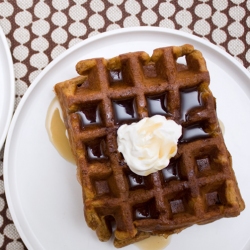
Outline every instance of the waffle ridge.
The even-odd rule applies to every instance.
[[[186,44],[182,46],[172,46],[155,49],[150,57],[145,51],[125,53],[111,59],[97,58],[84,60],[77,63],[76,70],[79,75],[75,78],[56,84],[55,91],[61,105],[65,123],[69,136],[71,146],[76,162],[83,193],[85,219],[89,227],[96,231],[97,235],[101,241],[108,241],[114,232],[115,237],[114,242],[115,247],[122,247],[153,235],[161,235],[166,237],[194,224],[205,224],[221,218],[238,216],[245,206],[239,190],[232,166],[231,156],[226,147],[216,113],[216,105],[215,100],[209,88],[210,79],[205,60],[200,51],[194,49],[192,45]],[[165,169],[146,176],[139,176],[130,171],[122,156],[117,150],[117,130],[122,124],[136,122],[145,117],[151,116],[160,114],[175,121],[183,126],[183,133],[178,143],[178,152]],[[179,63],[179,58],[185,58],[185,64]]]

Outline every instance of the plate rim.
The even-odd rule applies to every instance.
[[[6,76],[7,74],[10,80],[9,85],[10,93],[7,105],[6,106],[8,110],[4,118],[5,118],[5,123],[3,132],[0,135],[0,151],[3,147],[4,143],[7,136],[8,130],[10,126],[11,120],[13,116],[14,107],[15,101],[15,94],[16,90],[15,85],[15,80],[14,69],[13,60],[11,55],[10,48],[8,44],[7,39],[1,27],[0,28],[0,39],[3,44],[3,48],[0,49],[4,52],[6,59],[7,57],[8,72],[5,72]]]
[[[228,60],[235,66],[250,80],[250,72],[232,56],[225,51],[220,48],[216,45],[202,38],[186,32],[167,28],[139,26],[139,27],[120,28],[120,29],[109,31],[104,32],[88,38],[78,43],[65,51],[49,63],[43,70],[35,79],[31,84],[25,93],[20,102],[14,114],[9,128],[9,132],[6,139],[6,143],[4,153],[3,172],[5,193],[8,206],[15,226],[18,232],[24,243],[28,249],[33,249],[32,245],[30,244],[31,240],[30,239],[20,225],[19,220],[16,214],[15,208],[12,202],[11,193],[9,183],[8,169],[9,153],[9,148],[11,144],[11,139],[19,116],[28,98],[37,85],[46,74],[52,68],[59,62],[79,48],[83,47],[92,42],[123,33],[150,32],[167,33],[165,34],[172,35],[170,34],[176,35],[194,40],[212,49],[223,56]],[[39,240],[37,240],[35,235],[33,234],[37,244],[40,245],[41,249],[45,249],[41,245]]]

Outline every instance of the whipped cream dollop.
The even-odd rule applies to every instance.
[[[167,120],[164,116],[158,115],[153,116],[144,118],[137,123],[133,123],[129,125],[125,124],[120,127],[119,126],[117,139],[118,145],[118,151],[122,153],[125,161],[131,170],[138,175],[145,176],[155,172],[164,168],[169,164],[170,158],[175,156],[177,152],[177,144],[178,140],[182,133],[182,126],[178,124],[172,120]]]

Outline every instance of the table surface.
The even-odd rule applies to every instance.
[[[191,0],[115,0],[41,0],[37,1],[29,0],[0,0],[0,25],[7,37],[14,64],[16,88],[15,109],[30,85],[43,69],[55,58],[64,51],[75,44],[89,37],[106,31],[125,27],[146,26],[164,27],[183,31],[203,38],[225,50],[246,67],[250,71],[250,0],[201,0],[197,1]],[[26,249],[16,230],[9,211],[5,196],[3,177],[3,148],[0,152],[0,249],[17,250]]]

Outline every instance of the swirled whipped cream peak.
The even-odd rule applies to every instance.
[[[166,119],[164,116],[158,115],[150,117],[146,117],[136,123],[133,123],[129,125],[125,124],[119,127],[117,134],[118,151],[123,154],[124,159],[130,169],[135,173],[142,176],[148,175],[164,168],[169,164],[170,159],[176,155],[177,151],[177,142],[182,133],[182,126],[177,124],[175,121]]]

